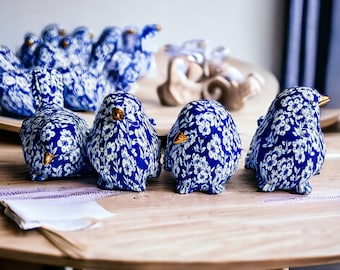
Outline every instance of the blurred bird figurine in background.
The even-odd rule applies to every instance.
[[[260,118],[258,122],[258,127],[252,139],[249,151],[246,157],[245,164],[246,168],[255,170],[257,180],[258,188],[262,191],[270,192],[276,190],[284,190],[300,194],[308,194],[313,190],[309,182],[312,177],[319,173],[324,162],[326,149],[323,134],[320,127],[320,106],[328,102],[330,98],[320,95],[316,89],[305,87],[293,87],[280,92],[273,101],[265,117]]]
[[[31,68],[34,66],[35,62],[35,57],[36,51],[39,46],[41,42],[41,38],[33,33],[27,33],[24,38],[24,42],[17,53],[18,56],[21,60],[23,64],[26,68]]]
[[[148,178],[158,177],[161,168],[160,161],[160,141],[154,128],[154,124],[145,113],[139,100],[130,93],[116,92],[107,96],[104,100],[96,116],[93,126],[88,137],[87,149],[89,160],[99,175],[98,183],[98,187],[105,189],[115,189],[133,191],[144,191],[146,188],[146,182]]]
[[[173,173],[176,178],[176,188],[178,193],[185,194],[196,191],[200,191],[212,194],[221,193],[224,189],[224,185],[231,177],[237,168],[241,153],[241,140],[235,124],[231,116],[221,104],[214,100],[201,100],[191,102],[185,105],[171,129],[168,136],[165,154],[164,168]]]
[[[79,175],[90,171],[90,167],[86,157],[86,140],[89,129],[86,122],[71,111],[63,107],[63,86],[61,78],[57,71],[53,69],[34,69],[32,72],[32,87],[36,112],[35,116],[27,119],[23,121],[20,133],[25,160],[30,169],[29,175],[31,180],[43,181],[49,178],[58,178]]]

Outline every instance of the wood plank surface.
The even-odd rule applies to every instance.
[[[263,193],[257,191],[255,179],[252,172],[243,168],[243,157],[236,175],[226,184],[224,193],[217,195],[210,195],[199,193],[180,195],[174,192],[174,179],[170,173],[163,171],[159,178],[149,181],[146,191],[141,193],[125,192],[118,196],[100,199],[98,203],[117,215],[103,222],[101,227],[85,231],[62,233],[65,238],[83,247],[80,257],[70,258],[67,251],[61,252],[36,231],[22,232],[6,217],[0,215],[0,257],[43,263],[61,264],[100,269],[191,269],[203,269],[209,265],[209,269],[250,269],[263,269],[340,262],[340,236],[338,232],[340,221],[340,189],[339,172],[340,156],[339,131],[326,131],[327,156],[325,164],[320,174],[312,179],[313,193],[307,196],[296,195],[284,192]],[[26,169],[19,144],[2,144],[0,146],[0,183],[2,187],[29,187],[33,185],[48,186],[60,186],[79,185],[80,179],[40,182],[32,182],[25,179]]]
[[[103,198],[98,200],[101,205],[117,215],[101,222],[101,226],[83,231],[59,233],[62,237],[79,246],[79,253],[75,254],[66,249],[60,250],[37,231],[22,232],[5,215],[0,215],[0,257],[44,264],[66,265],[80,268],[103,269],[246,269],[269,269],[340,262],[340,183],[339,179],[340,171],[340,126],[336,125],[325,131],[327,154],[325,163],[320,174],[312,179],[313,192],[308,197],[284,192],[263,193],[257,191],[254,172],[244,169],[244,158],[256,126],[256,119],[266,111],[277,89],[277,85],[262,99],[249,100],[249,105],[239,112],[232,113],[240,133],[244,150],[237,172],[227,184],[223,193],[218,195],[209,195],[201,193],[182,195],[175,193],[175,180],[170,173],[163,171],[158,179],[149,180],[146,191],[141,193],[123,192],[116,196]],[[46,188],[82,186],[82,178],[36,182],[26,180],[25,175],[27,171],[17,133],[0,131],[0,188],[16,187],[21,188],[42,187]],[[151,95],[148,102],[156,102],[155,96]],[[95,187],[96,180],[93,176],[90,180]],[[163,116],[169,116],[172,122],[175,114]]]

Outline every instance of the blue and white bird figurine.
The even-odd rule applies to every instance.
[[[94,45],[90,61],[87,66],[78,65],[63,70],[63,80],[65,87],[64,95],[65,101],[65,107],[75,111],[94,111],[98,110],[105,96],[114,91],[114,87],[107,78],[107,75],[105,69],[106,65],[111,59],[113,55],[116,51],[121,37],[121,30],[116,27],[110,27],[110,29],[105,29],[99,39]]]
[[[256,174],[258,188],[262,191],[269,192],[276,190],[283,190],[299,194],[309,194],[312,190],[310,183],[311,178],[315,175],[319,173],[324,162],[326,149],[323,134],[320,125],[320,106],[328,102],[329,98],[321,95],[316,89],[305,87],[293,87],[280,92],[273,101],[266,115],[258,120],[258,127],[251,141],[250,148],[245,161],[245,167],[254,170]]]
[[[74,53],[79,57],[80,61],[81,66],[87,66],[90,60],[92,52],[93,42],[94,44],[93,39],[94,35],[93,34],[88,27],[85,26],[81,26],[74,29],[71,35],[75,40],[77,45],[77,49]]]
[[[146,115],[139,100],[130,93],[120,92],[115,92],[107,96],[104,100],[96,116],[93,126],[88,137],[87,150],[89,159],[92,165],[99,175],[98,186],[103,189],[114,189],[141,192],[146,189],[147,180],[158,176],[161,168],[160,161],[161,150],[160,145],[160,141],[155,130],[153,121]]]
[[[146,24],[142,29],[138,37],[138,41],[135,47],[135,53],[134,57],[136,62],[140,64],[140,77],[146,76],[148,73],[153,72],[156,68],[156,63],[154,58],[154,54],[157,50],[157,45],[155,41],[156,34],[161,31],[161,26],[157,24]]]
[[[24,41],[19,50],[17,53],[18,56],[21,61],[26,68],[30,68],[34,67],[35,63],[35,59],[36,51],[39,46],[41,42],[41,38],[37,35],[33,33],[27,33],[24,38]]]
[[[30,169],[29,176],[31,180],[41,181],[53,178],[61,178],[74,176],[89,172],[91,169],[86,156],[86,141],[89,129],[87,123],[73,112],[63,107],[63,86],[61,77],[56,70],[44,69],[34,69],[32,78],[33,94],[35,98],[36,114],[31,118],[24,120],[20,131],[20,136],[25,160]]]
[[[62,39],[65,35],[65,31],[60,25],[56,24],[50,24],[45,26],[41,33],[41,40],[39,45],[36,49],[35,56],[35,62],[33,66],[43,68],[63,68],[67,67],[68,63],[63,55],[62,49],[60,47],[60,43]]]
[[[188,103],[184,106],[169,133],[165,152],[164,169],[172,172],[176,179],[176,189],[178,193],[187,194],[192,192],[199,191],[211,194],[217,194],[223,192],[226,183],[236,171],[241,154],[241,140],[234,121],[226,109],[218,102],[214,100],[199,100]]]

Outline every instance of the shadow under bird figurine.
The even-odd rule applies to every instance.
[[[27,119],[23,121],[20,133],[25,161],[30,168],[29,173],[31,180],[43,181],[49,178],[61,178],[83,174],[91,171],[86,155],[86,140],[89,129],[86,122],[71,111],[63,107],[63,86],[61,77],[55,69],[36,69],[32,71],[32,87],[36,112],[35,116]]]
[[[148,178],[158,177],[161,168],[160,161],[160,141],[154,128],[153,122],[145,113],[139,100],[130,93],[116,92],[107,96],[104,100],[96,116],[93,126],[88,137],[87,150],[88,156],[91,163],[99,175],[98,187],[105,189],[115,189],[131,191],[144,191],[146,188],[146,183]]]
[[[328,102],[330,98],[320,95],[316,89],[305,87],[292,87],[281,92],[273,101],[265,117],[260,118],[258,122],[258,127],[252,139],[249,151],[246,157],[245,164],[246,168],[255,170],[258,188],[262,191],[270,192],[276,190],[284,190],[300,194],[309,194],[312,190],[310,183],[310,179],[315,175],[319,173],[324,162],[326,148],[322,131],[320,127],[320,106]]]
[[[166,146],[164,166],[165,170],[171,171],[176,178],[176,188],[178,193],[185,194],[196,191],[200,191],[212,194],[217,194],[223,192],[225,183],[229,180],[237,168],[241,153],[241,140],[235,124],[231,116],[225,108],[218,102],[214,100],[201,100],[191,102],[184,106],[169,133]]]

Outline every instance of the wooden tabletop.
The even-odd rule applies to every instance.
[[[223,194],[211,195],[200,193],[181,195],[175,192],[175,180],[170,173],[162,171],[160,177],[149,181],[145,193],[122,192],[115,196],[102,198],[98,200],[101,205],[116,215],[103,221],[100,227],[81,231],[60,233],[63,237],[79,249],[60,249],[50,242],[38,230],[22,231],[4,215],[0,215],[0,257],[37,263],[72,266],[78,268],[107,269],[248,269],[269,269],[308,265],[314,265],[340,262],[340,183],[339,179],[340,169],[340,128],[337,124],[324,131],[327,149],[326,159],[320,175],[313,177],[311,183],[313,190],[311,194],[306,196],[280,192],[265,193],[257,191],[255,177],[252,171],[244,169],[244,158],[256,126],[256,119],[266,111],[277,89],[271,89],[263,99],[250,101],[242,111],[232,113],[240,133],[244,150],[237,172],[226,185]],[[53,180],[41,182],[34,182],[24,179],[27,172],[17,132],[0,131],[0,188],[16,188],[64,188],[95,184],[95,178],[79,179]]]

